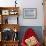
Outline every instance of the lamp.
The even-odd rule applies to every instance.
[[[18,0],[15,0],[15,8],[17,3],[16,1]]]
[[[14,32],[17,32],[16,28],[15,27]]]
[[[14,42],[16,40],[18,40],[18,33],[16,27],[14,30],[14,34],[13,38]]]

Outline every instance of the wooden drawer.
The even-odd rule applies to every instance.
[[[0,46],[18,46],[18,41],[14,41],[16,42],[12,41],[8,41],[8,43],[6,40],[5,42],[1,42]]]
[[[0,46],[2,46],[2,42],[0,42]]]
[[[9,43],[5,44],[7,43],[3,44],[3,46],[18,46],[18,43],[14,43],[16,44],[12,43],[13,44]]]

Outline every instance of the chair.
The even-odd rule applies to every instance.
[[[31,45],[31,42],[27,42],[33,39],[30,39],[30,38],[32,38],[32,35],[34,38],[36,38],[37,41],[37,44],[35,44],[34,46],[41,46],[41,44],[40,43],[39,40],[37,39],[37,35],[32,28],[28,28],[27,31],[25,32],[24,37],[22,38],[21,46],[27,46],[27,45],[30,46]],[[30,43],[30,45],[27,44]],[[26,40],[26,42],[25,41]],[[28,39],[28,40],[27,39]],[[30,39],[30,40],[29,39]],[[33,41],[32,41],[33,42]],[[33,45],[32,46],[33,46]]]

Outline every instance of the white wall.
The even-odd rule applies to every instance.
[[[22,25],[26,26],[24,25],[29,26],[43,26],[44,23],[43,22],[44,14],[43,16],[43,11],[42,0],[24,0],[24,2],[22,8],[22,9],[25,8],[37,8],[37,19],[22,19],[23,17],[22,13],[23,14],[22,11],[23,12],[21,9],[22,12],[21,11],[20,21],[21,25]],[[22,5],[22,4],[21,3],[21,5]],[[21,16],[22,16],[22,17],[21,18]]]
[[[13,2],[16,0],[0,0],[0,6],[2,7],[6,6],[4,7],[14,6],[15,3]]]
[[[43,14],[43,9],[42,2],[44,1],[40,0],[17,0],[18,4],[19,5],[16,5],[20,7],[20,11],[19,24],[22,26],[43,26],[44,23],[43,22],[44,15]],[[24,19],[23,16],[23,8],[37,8],[37,19]],[[15,5],[14,1],[16,0],[9,0],[10,1],[6,0],[0,0],[0,6],[4,7],[5,5],[5,7],[8,6],[15,6]]]

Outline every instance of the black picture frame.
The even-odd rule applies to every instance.
[[[37,8],[23,8],[23,18],[26,19],[36,19],[37,17]]]

